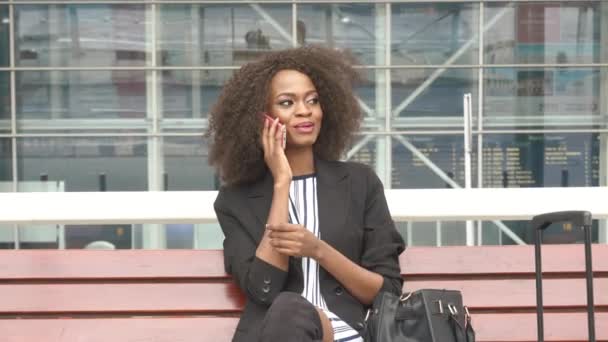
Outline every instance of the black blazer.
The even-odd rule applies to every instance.
[[[372,169],[362,164],[349,162],[326,161],[315,159],[317,180],[319,223],[322,239],[354,262],[384,277],[383,290],[401,293],[402,284],[398,257],[404,249],[404,241],[396,230],[388,209],[382,184]],[[257,258],[255,252],[263,234],[272,199],[273,187],[272,175],[268,173],[261,181],[244,186],[221,187],[214,205],[215,211],[224,234],[224,258],[226,272],[233,275],[234,279],[246,295],[247,301],[232,341],[256,341],[260,325],[268,308],[279,293],[283,291],[301,292],[303,288],[303,278],[300,258],[290,258],[288,272],[283,271]],[[350,294],[331,274],[320,268],[319,272],[321,292],[330,310],[356,329],[362,329],[366,307]]]

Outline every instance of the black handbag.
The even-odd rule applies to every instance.
[[[405,293],[399,296],[389,292],[381,292],[376,297],[366,316],[365,322],[364,341],[370,342],[475,342],[475,335],[468,310],[463,304],[460,291],[453,290],[424,289],[409,293]]]

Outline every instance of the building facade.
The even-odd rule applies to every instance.
[[[322,44],[349,51],[358,59],[363,81],[356,90],[365,118],[361,132],[343,158],[371,164],[388,188],[529,187],[607,186],[608,179],[608,1],[391,1],[136,1],[0,1],[0,192],[48,191],[120,191],[217,190],[219,180],[207,163],[207,142],[201,137],[207,126],[207,114],[229,76],[242,65],[270,51],[308,44]],[[95,241],[106,241],[116,248],[220,248],[222,236],[217,225],[163,225],[164,239],[153,241],[147,237],[148,225],[0,227],[0,248],[85,248]],[[399,227],[411,245],[457,245],[465,242],[465,222],[399,222]],[[493,222],[476,222],[477,244],[512,244]],[[528,242],[527,222],[500,222]],[[596,222],[594,240],[606,243],[605,222]],[[470,107],[471,129],[465,129],[465,107]],[[470,93],[470,106],[465,106],[465,95]],[[555,229],[556,240],[565,233]],[[465,138],[470,138],[470,149],[465,148]]]

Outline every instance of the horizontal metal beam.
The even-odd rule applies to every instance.
[[[9,133],[4,134],[0,133],[0,138],[34,138],[38,137],[55,138],[95,137],[182,137],[190,136],[201,137],[205,131],[193,131],[189,128],[188,130],[168,132],[151,133],[131,132],[98,132],[92,131],[88,133],[77,132],[73,133],[22,133],[13,135]],[[357,136],[425,136],[464,135],[464,130],[401,130],[399,131],[361,131],[354,134]],[[582,129],[578,130],[574,129],[566,130],[568,129],[551,129],[547,130],[493,130],[473,131],[473,135],[488,134],[498,135],[503,134],[563,134],[586,133],[608,133],[608,129]]]
[[[39,1],[17,0],[6,0],[0,4],[6,3],[15,5],[28,4],[38,4],[43,5],[54,4],[75,4],[79,5],[84,4],[219,4],[223,5],[227,4],[231,5],[252,4],[298,4],[367,4],[371,3],[380,4],[384,4],[388,3],[395,4],[420,3],[436,3],[438,0],[289,0],[282,2],[275,0],[244,0],[240,1],[236,0],[128,0],[124,1],[118,0],[66,0],[62,1],[58,0]],[[506,0],[441,0],[442,3],[504,3]],[[546,0],[511,0],[508,2],[521,3],[548,2]],[[554,0],[550,2],[572,2],[572,0]]]
[[[0,224],[46,224],[50,223],[73,224],[158,223],[204,223],[217,222],[212,203],[218,194],[214,191],[188,191],[184,192],[84,192],[28,193],[0,193]],[[491,220],[527,220],[540,213],[565,210],[589,210],[595,219],[608,219],[608,204],[604,199],[608,198],[608,187],[590,187],[588,188],[523,188],[445,189],[385,190],[386,196],[391,214],[396,221]]]
[[[390,65],[355,65],[354,69],[379,69],[383,70],[388,69],[463,69],[488,68],[514,68],[518,69],[567,68],[573,69],[580,68],[603,68],[608,67],[608,63],[572,63],[564,64],[549,63],[545,64],[453,64],[449,65],[435,64]],[[30,66],[0,67],[0,72],[13,71],[109,71],[133,71],[166,70],[171,71],[176,70],[235,70],[240,69],[240,66],[143,66],[145,65],[124,67],[107,65],[109,66],[73,66],[69,67],[63,66],[53,66],[31,67]],[[273,50],[267,51],[272,52]]]

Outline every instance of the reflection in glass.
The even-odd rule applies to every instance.
[[[201,137],[165,137],[162,141],[164,161],[164,189],[172,191],[207,190],[217,190],[219,187],[219,180],[215,174],[214,169],[208,165],[208,155],[207,142]]]
[[[16,65],[33,67],[45,66],[124,66],[145,65],[148,54],[145,36],[145,5],[121,4],[112,5],[86,4],[70,5],[63,4],[59,5],[15,5]]]
[[[411,246],[438,246],[438,235],[437,222],[410,222],[408,229],[411,236],[407,240]]]
[[[392,165],[393,171],[392,188],[444,188],[463,187],[465,183],[464,150],[464,139],[462,134],[458,135],[430,135],[394,136],[392,150]],[[471,179],[474,188],[476,186],[477,172],[476,153],[472,153]],[[472,146],[476,146],[476,139],[474,139]]]
[[[145,138],[133,137],[86,138],[76,137],[51,138],[39,137],[35,138],[19,138],[17,145],[17,152],[19,167],[18,181],[47,182],[56,182],[61,183],[62,191],[147,191],[147,147]]]
[[[579,229],[569,229],[567,225],[559,224],[551,224],[543,233],[542,244],[566,244],[577,243],[582,244],[584,240],[583,231]],[[500,231],[493,222],[483,221],[481,236],[484,245],[512,245],[516,243],[504,233]],[[509,221],[500,221],[509,229],[523,240],[526,244],[533,244],[535,239],[533,232],[530,228],[530,221]],[[592,225],[592,243],[598,243],[600,220],[593,220]]]
[[[354,88],[355,94],[360,101],[362,113],[365,118],[363,130],[385,130],[385,118],[389,113],[389,109],[385,101],[387,89],[386,86],[386,71],[383,69],[358,69],[361,80]]]
[[[70,225],[65,228],[65,246],[69,249],[102,249],[109,250],[118,249],[132,249],[132,230],[133,228],[131,224],[116,224],[112,225]]]
[[[211,108],[219,96],[223,86],[233,74],[233,70],[165,70],[162,74],[162,108],[163,118],[167,119],[176,118],[206,118]]]
[[[463,95],[471,92],[473,101],[473,117],[476,118],[477,107],[474,102],[477,97],[477,69],[395,69],[392,73],[392,100],[394,123],[394,128],[412,128],[407,125],[415,122],[407,123],[400,118],[416,117],[416,125],[436,123],[435,117],[456,117],[462,120],[463,112]],[[424,84],[429,80],[433,81],[429,84]],[[461,121],[458,127],[463,127]],[[399,125],[402,121],[405,125]]]
[[[134,128],[145,128],[144,120],[127,121],[127,119],[140,119],[146,117],[147,104],[145,71],[134,71],[109,70],[105,71],[25,71],[17,73],[17,119],[36,119],[49,120],[45,125],[55,124],[56,129],[60,129],[62,123],[67,125],[66,121],[60,119],[83,119],[77,125],[65,126],[64,129],[74,128],[79,129],[107,127],[111,120],[125,120],[119,128],[125,128],[129,124]]]
[[[377,150],[378,136],[368,135],[357,135],[354,140],[350,147],[346,149],[345,160],[362,163],[374,168],[376,167],[377,159]]]
[[[559,134],[555,133],[539,134],[522,134],[484,134],[483,145],[483,187],[570,187],[599,186],[600,142],[598,133],[575,133]]]
[[[600,41],[601,31],[601,20],[608,20],[606,16],[601,14],[602,1],[578,2],[530,2],[487,3],[485,22],[496,22],[490,26],[484,36],[484,58],[486,63],[500,63],[504,64],[515,63],[596,63],[601,62],[600,52],[601,46]]]
[[[10,123],[11,114],[10,99],[10,79],[9,72],[0,72],[0,132],[10,132],[11,128]]]
[[[2,184],[0,187],[0,192],[12,192],[12,156],[11,139],[7,138],[0,138],[0,184]]]
[[[8,6],[4,5],[0,5],[0,67],[8,67],[10,62],[9,57],[9,48],[10,44],[9,37],[10,32],[9,27],[10,22],[9,15]]]
[[[601,72],[599,68],[528,68],[524,69],[506,68],[488,68],[485,74],[484,111],[488,125],[513,127],[522,126],[539,126],[543,127],[554,126],[573,126],[606,125],[608,117],[608,112],[602,113],[601,104]]]
[[[300,4],[298,8],[298,32],[304,37],[300,37],[300,44],[325,44],[347,50],[357,59],[358,64],[373,65],[385,65],[385,47],[386,31],[384,26],[385,14],[385,4]]]
[[[451,64],[474,64],[478,62],[478,5],[470,3],[415,3],[407,4],[393,4],[391,8],[392,17],[391,38],[391,63],[395,65]]]
[[[12,156],[11,139],[7,138],[0,138],[0,193],[5,192],[13,192],[12,171]],[[13,225],[4,224],[0,224],[0,249],[10,249],[14,248],[14,230]]]
[[[243,4],[210,5],[191,4],[186,5],[162,4],[160,8],[160,41],[158,45],[160,50],[160,64],[166,66],[242,65],[263,55],[269,50],[279,50],[292,46],[291,22],[291,5]]]

